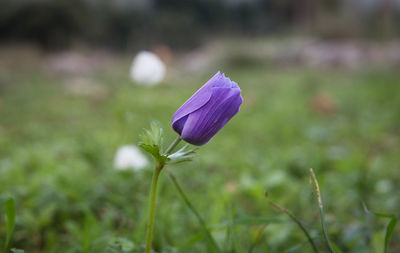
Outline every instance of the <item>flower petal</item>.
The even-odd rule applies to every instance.
[[[188,115],[185,116],[179,119],[172,123],[172,126],[175,131],[180,134],[181,134],[184,126],[188,117]]]
[[[231,87],[232,83],[230,79],[225,77],[225,75],[218,72],[190,98],[176,111],[172,118],[171,123],[174,130],[180,134],[181,134],[182,130],[183,124],[185,124],[185,120],[183,118],[192,112],[196,111],[203,106],[210,100],[212,93],[212,87]]]
[[[189,114],[189,115],[184,125],[181,135],[182,139],[194,145],[203,145],[209,141],[238,111],[243,100],[240,94],[240,89],[223,87],[216,87],[212,89],[212,95],[208,103],[199,109]]]

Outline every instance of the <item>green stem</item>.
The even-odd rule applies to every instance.
[[[177,190],[186,205],[192,212],[196,217],[202,228],[206,236],[214,249],[214,252],[221,252],[221,251],[217,245],[210,232],[207,227],[205,222],[197,211],[187,197],[177,181],[176,178],[171,171],[167,169],[167,171],[169,176]]]
[[[147,227],[146,240],[146,253],[150,253],[151,251],[153,232],[156,206],[157,186],[158,179],[161,172],[164,166],[164,164],[160,164],[157,160],[156,162],[155,170],[154,172],[152,180],[150,198],[149,215]],[[170,154],[173,150],[179,143],[181,139],[179,135],[171,144],[167,149],[165,152],[166,155]]]
[[[169,155],[173,150],[179,143],[181,140],[180,136],[178,136],[171,144],[167,149],[165,152],[166,155]]]
[[[146,241],[146,253],[150,253],[151,251],[152,240],[154,223],[155,209],[157,190],[157,184],[160,173],[163,167],[163,166],[157,163],[156,162],[156,167],[153,175],[151,188],[150,199],[149,216],[147,228]]]
[[[326,227],[325,222],[324,214],[323,209],[323,205],[320,190],[318,182],[314,172],[312,168],[310,168],[310,172],[313,182],[314,182],[317,196],[319,209],[320,214],[320,218],[323,234],[324,238],[331,253],[335,253],[335,250],[334,250],[329,238]]]
[[[327,243],[329,250],[331,253],[335,253],[335,250],[334,250],[332,245],[328,236],[327,229],[326,230],[324,215],[323,210],[324,209],[320,208],[320,216],[322,227],[324,238]]]

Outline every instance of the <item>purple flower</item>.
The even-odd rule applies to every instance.
[[[200,146],[205,144],[232,118],[239,110],[239,108],[243,101],[240,88],[237,83],[233,82],[223,74],[218,72],[202,87],[177,110],[173,116],[171,124],[174,130],[180,135],[182,139],[191,144]]]

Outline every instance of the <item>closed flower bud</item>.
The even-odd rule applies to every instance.
[[[223,74],[218,72],[188,100],[176,111],[172,118],[172,127],[180,135],[182,139],[191,144],[200,146],[205,144],[238,112],[239,108],[243,101],[240,88],[237,83],[233,82]]]

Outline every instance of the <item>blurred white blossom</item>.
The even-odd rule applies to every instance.
[[[133,81],[137,83],[151,86],[155,85],[161,82],[164,78],[166,70],[165,64],[160,60],[158,56],[150,52],[146,51],[140,51],[135,57],[131,66],[130,75]]]
[[[148,159],[143,154],[138,147],[137,147],[133,145],[127,145],[119,147],[115,155],[114,162],[114,167],[118,170],[126,170],[131,169],[136,170],[140,170],[146,167],[149,163]]]

